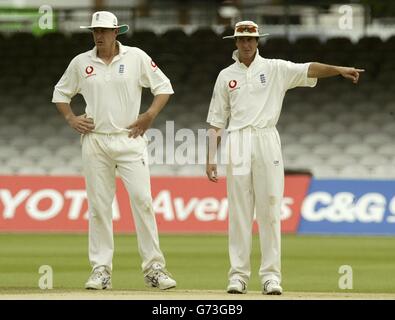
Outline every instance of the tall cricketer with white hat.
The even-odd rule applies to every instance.
[[[226,143],[226,149],[228,153],[227,175],[227,193],[229,204],[229,249],[230,263],[228,293],[246,293],[251,272],[250,267],[250,258],[252,239],[252,225],[255,212],[260,238],[261,260],[259,274],[262,285],[262,294],[281,294],[281,243],[280,212],[284,186],[284,170],[280,139],[276,126],[281,111],[283,99],[287,90],[297,87],[314,87],[318,78],[340,75],[357,83],[361,69],[328,65],[319,63],[295,63],[278,59],[266,59],[260,56],[258,48],[258,39],[268,34],[260,34],[258,25],[251,21],[240,21],[235,26],[234,34],[223,38],[234,38],[237,49],[233,53],[234,63],[220,72],[216,81],[208,113],[207,122],[211,124],[209,151],[207,158],[206,173],[210,181],[217,182],[216,149],[212,147],[220,143],[221,131],[227,126],[228,135]]]
[[[124,46],[116,39],[117,35],[128,31],[128,25],[119,25],[116,16],[110,12],[100,11],[93,14],[91,25],[82,27],[92,30],[95,45],[93,49],[77,56],[71,61],[67,69],[55,87],[52,100],[71,127],[81,134],[82,156],[89,210],[89,257],[93,272],[84,286],[88,289],[104,289],[111,288],[112,263],[114,248],[112,224],[112,204],[115,194],[116,171],[118,172],[127,190],[130,197],[145,283],[149,286],[167,290],[176,286],[176,282],[166,270],[164,257],[160,249],[158,234],[152,203],[147,155],[147,140],[144,135],[157,115],[166,104],[173,91],[170,81],[148,55],[143,51],[135,47]],[[85,114],[80,116],[74,115],[69,102],[78,93],[82,94],[86,103]],[[150,88],[154,97],[151,105],[146,112],[140,114],[141,93],[143,87]]]

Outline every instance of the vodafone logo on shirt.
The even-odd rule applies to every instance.
[[[86,75],[85,78],[87,78],[91,76],[95,75],[97,74],[92,72],[94,72],[94,70],[93,66],[90,65],[86,67],[85,70]]]
[[[237,85],[237,81],[236,80],[233,80],[229,81],[228,85],[230,89],[234,89]]]
[[[150,64],[154,71],[156,71],[158,68],[157,64],[152,60],[151,60]]]
[[[95,69],[91,66],[87,66],[85,70],[86,74],[90,75],[94,70]]]

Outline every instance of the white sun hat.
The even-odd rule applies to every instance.
[[[121,34],[125,33],[129,30],[129,26],[125,24],[123,25],[118,25],[118,20],[116,16],[112,13],[107,11],[99,11],[92,14],[92,21],[90,26],[81,26],[79,27],[83,29],[104,28],[118,28],[119,30],[119,34]]]
[[[240,37],[262,37],[270,35],[266,33],[264,34],[259,34],[259,28],[257,24],[252,21],[242,21],[237,23],[236,24],[234,30],[234,35],[228,36],[224,36],[223,39],[233,38]]]

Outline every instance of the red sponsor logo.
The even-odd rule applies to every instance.
[[[7,232],[23,231],[28,232],[32,231],[43,232],[54,231],[77,232],[86,232],[88,228],[88,207],[84,181],[83,177],[0,177],[0,231]],[[177,232],[206,233],[215,232],[226,233],[228,222],[228,204],[225,179],[220,179],[217,184],[213,184],[203,177],[191,177],[163,178],[155,177],[151,179],[152,187],[153,204],[159,231],[176,233]],[[291,176],[286,178],[286,188],[281,210],[282,232],[296,232],[299,224],[301,203],[308,188],[309,176]],[[120,179],[117,179],[117,193],[113,203],[113,224],[115,232],[135,232],[128,194]],[[255,222],[254,233],[258,230]]]
[[[93,66],[87,66],[85,70],[86,74],[90,75],[94,70]]]
[[[235,80],[230,80],[228,84],[231,89],[235,88],[237,85],[237,81]]]

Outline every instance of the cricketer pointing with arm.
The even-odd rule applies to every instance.
[[[217,182],[217,171],[215,145],[220,142],[220,134],[228,122],[227,152],[229,160],[227,166],[227,193],[229,204],[229,227],[228,231],[230,263],[228,293],[246,294],[251,272],[250,267],[250,258],[252,239],[252,225],[255,212],[259,228],[261,259],[259,274],[261,281],[263,294],[281,294],[281,245],[280,210],[284,187],[284,171],[280,139],[276,126],[281,110],[284,97],[287,90],[297,87],[315,87],[318,78],[330,77],[340,75],[356,84],[363,69],[329,65],[318,63],[298,63],[277,59],[265,59],[258,54],[258,38],[266,35],[259,34],[258,25],[251,21],[242,21],[235,25],[234,35],[223,38],[234,38],[237,49],[233,53],[234,63],[220,72],[216,81],[210,106],[207,121],[211,126],[207,159],[206,173],[210,181]]]

